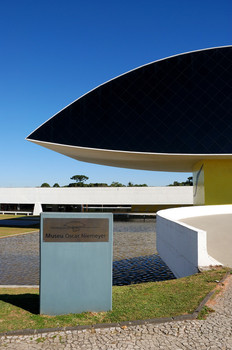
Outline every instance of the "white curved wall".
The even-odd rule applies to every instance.
[[[182,277],[199,272],[199,268],[216,265],[220,265],[222,264],[208,254],[207,249],[207,232],[178,221],[185,218],[210,215],[227,214],[232,213],[232,205],[218,205],[216,206],[204,206],[190,207],[162,210],[157,213],[156,233],[157,235],[157,249],[161,257],[173,272],[176,277]]]

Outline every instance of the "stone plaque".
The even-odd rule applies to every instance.
[[[72,313],[78,313],[91,311],[96,312],[107,311],[112,309],[112,264],[113,242],[113,215],[110,213],[41,213],[40,238],[40,314],[51,315],[60,315]]]
[[[109,220],[104,218],[98,218],[100,219],[92,218],[69,218],[71,219],[63,218],[44,218],[43,223],[43,241],[46,242],[109,242]]]

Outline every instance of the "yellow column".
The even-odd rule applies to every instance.
[[[228,204],[232,204],[232,160],[224,159],[219,159],[215,160],[203,160],[195,164],[193,171],[193,181],[194,189],[193,187],[194,197],[194,205],[205,205]]]

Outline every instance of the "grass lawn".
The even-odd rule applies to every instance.
[[[19,219],[25,216],[21,215],[16,215],[18,216],[14,215],[6,215],[0,214],[0,220],[6,220],[13,219],[17,220],[15,219]]]
[[[0,238],[2,238],[8,236],[19,234],[23,234],[31,232],[38,232],[38,229],[36,228],[31,228],[7,227],[0,227]]]
[[[22,234],[30,232],[38,231],[39,229],[39,223],[37,224],[31,224],[30,226],[30,219],[33,218],[32,216],[28,217],[29,216],[19,215],[0,215],[0,219],[2,222],[0,221],[0,238],[2,238],[6,236],[9,236],[18,234]],[[29,224],[28,224],[24,227],[17,227],[17,221],[21,222],[20,221],[22,218],[25,219],[23,218],[27,219]],[[4,226],[4,220],[8,220],[12,219],[12,226]]]
[[[167,317],[185,314],[192,313],[207,294],[210,291],[217,285],[216,281],[221,279],[229,269],[224,268],[220,268],[179,279],[160,282],[153,282],[127,286],[113,286],[113,310],[108,312],[87,312],[79,314],[73,314],[58,316],[42,316],[38,314],[39,310],[39,293],[38,289],[31,289],[25,288],[12,289],[0,288],[0,332],[29,328],[34,329],[70,326],[83,325],[90,325],[98,323],[106,323],[127,321],[154,318]]]

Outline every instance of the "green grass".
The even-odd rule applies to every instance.
[[[203,320],[207,318],[207,316],[211,313],[216,311],[211,308],[205,305],[202,309],[198,315],[198,317],[196,317],[200,320]]]
[[[216,286],[216,280],[220,280],[228,270],[224,268],[220,268],[179,279],[167,281],[147,283],[127,286],[113,286],[113,310],[108,312],[87,312],[79,314],[71,314],[59,316],[49,316],[39,315],[39,293],[38,289],[27,289],[23,288],[11,289],[0,289],[0,332],[30,328],[35,329],[82,325],[90,325],[98,323],[106,323],[165,317],[175,316],[185,314],[192,313],[207,294],[210,291]]]
[[[38,232],[38,229],[36,228],[31,228],[33,227],[28,228],[10,227],[0,227],[0,238],[1,238],[14,235],[23,234],[31,232]]]
[[[4,220],[5,219],[6,220],[11,219],[15,219],[25,217],[24,215],[10,215],[4,214],[6,215],[0,214],[0,220]]]
[[[31,220],[32,216],[28,217],[29,216],[17,215],[18,216],[12,215],[0,215],[0,238],[13,235],[29,233],[30,232],[38,231],[39,229],[39,222],[36,224],[27,224],[26,227],[17,227],[17,221],[19,221],[19,223],[22,218],[24,219],[24,218],[28,220],[28,223],[30,223],[30,218]],[[4,226],[4,220],[11,220],[12,218],[12,226]]]

